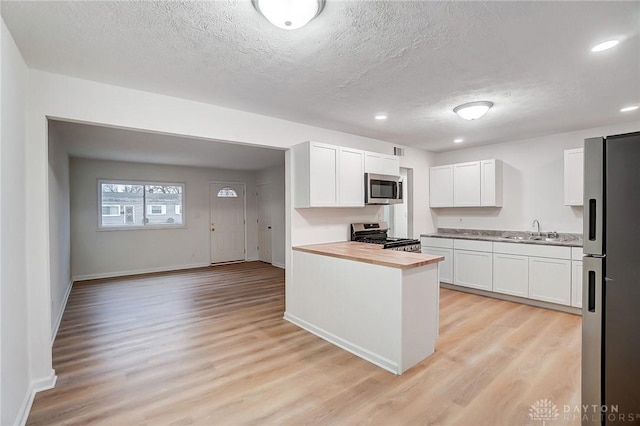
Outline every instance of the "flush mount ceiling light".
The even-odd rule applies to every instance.
[[[592,52],[599,52],[610,49],[614,47],[619,44],[619,40],[610,40],[598,44],[591,49]]]
[[[387,115],[385,114],[379,114],[374,117],[377,120],[385,120],[387,119]]]
[[[493,106],[493,103],[488,101],[480,101],[476,102],[473,102],[460,105],[456,107],[452,110],[462,118],[468,120],[475,120],[480,118],[486,114],[489,109]]]
[[[627,106],[629,107],[625,107],[621,109],[620,108],[620,112],[628,112],[637,110],[640,107],[638,106]]]
[[[461,143],[465,140],[461,139],[456,139],[452,142],[457,143]]]
[[[283,29],[292,30],[300,28],[306,24],[321,13],[325,5],[325,0],[251,0],[255,9],[274,25]]]

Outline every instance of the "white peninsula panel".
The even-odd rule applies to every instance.
[[[393,373],[401,374],[433,353],[438,332],[439,293],[438,266],[439,257],[420,255],[438,260],[422,266],[409,268],[394,267],[294,250],[291,279],[286,288],[286,306],[285,319],[338,346]]]

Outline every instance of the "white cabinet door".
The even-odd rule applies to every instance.
[[[340,148],[339,167],[339,179],[338,183],[339,191],[339,205],[345,207],[353,206],[354,207],[360,207],[364,206],[364,152],[359,150],[346,148]]]
[[[529,259],[529,298],[565,305],[571,305],[571,260],[531,257]]]
[[[481,172],[481,206],[486,207],[502,207],[502,162],[499,160],[492,159],[490,160],[483,160],[480,162]]]
[[[583,281],[582,283],[583,271],[583,261],[572,261],[571,293],[571,306],[582,308]]]
[[[444,261],[439,263],[439,278],[440,282],[453,283],[453,249],[433,247],[421,246],[421,253],[444,257]]]
[[[372,173],[397,176],[400,174],[399,168],[399,157],[377,153],[367,152],[365,154],[365,171],[368,173]]]
[[[564,150],[564,204],[568,206],[583,206],[584,156],[584,149],[582,148]]]
[[[476,162],[460,163],[454,165],[454,182],[453,186],[454,200],[453,206],[458,207],[481,206],[481,201],[480,192],[481,187],[480,178],[480,161],[474,161]]]
[[[453,207],[453,196],[454,190],[453,183],[453,165],[430,167],[430,186],[429,199],[430,207]]]
[[[338,173],[339,147],[325,144],[312,143],[310,146],[309,161],[309,166],[310,178],[309,184],[310,188],[309,201],[310,207],[335,207],[339,205],[338,190]]]
[[[493,253],[493,291],[506,294],[523,297],[528,297],[529,275],[529,259],[527,256]]]
[[[454,284],[474,288],[491,291],[492,289],[492,253],[488,252],[480,252],[461,250],[455,250],[453,266],[454,270]]]

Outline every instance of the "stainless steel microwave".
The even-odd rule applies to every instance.
[[[403,185],[402,178],[398,176],[365,173],[365,205],[380,205],[399,204],[403,203]]]

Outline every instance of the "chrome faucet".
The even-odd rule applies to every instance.
[[[535,220],[534,220],[531,226],[537,226],[537,231],[536,236],[540,236],[541,235],[540,230],[540,223],[537,219]]]

